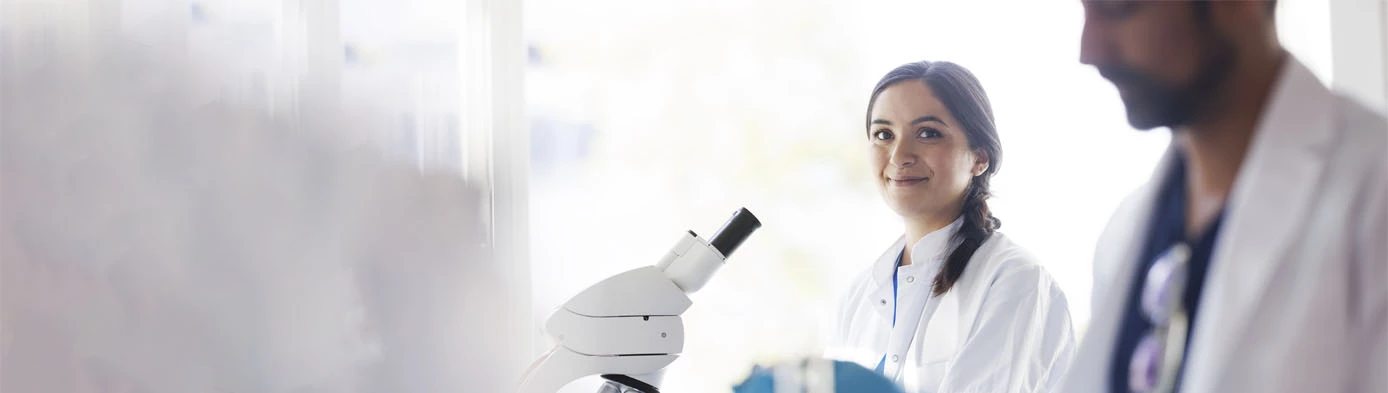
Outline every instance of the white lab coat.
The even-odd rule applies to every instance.
[[[1182,393],[1248,392],[1388,392],[1388,255],[1388,128],[1383,117],[1326,89],[1300,62],[1288,57],[1226,204],[1226,214],[1216,241],[1187,358]],[[1094,268],[1093,317],[1064,386],[1067,393],[1105,392],[1114,344],[1130,285],[1137,285],[1134,271],[1161,180],[1172,162],[1170,151],[1149,182],[1120,206],[1099,241]]]
[[[1037,263],[1036,258],[998,232],[977,249],[961,277],[947,293],[938,297],[931,295],[931,282],[951,249],[949,236],[960,226],[960,220],[928,235],[911,247],[912,265],[900,267],[897,327],[893,327],[893,296],[892,275],[897,255],[906,244],[902,238],[884,252],[871,267],[858,276],[840,304],[839,313],[825,357],[854,362],[873,370],[885,357],[884,374],[910,392],[1045,392],[1058,382],[1074,351],[1074,338],[1065,296],[1048,273]]]

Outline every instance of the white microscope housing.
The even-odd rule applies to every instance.
[[[600,375],[608,380],[600,392],[628,392],[657,393],[663,369],[683,352],[684,330],[680,315],[693,304],[687,295],[702,288],[730,254],[762,223],[743,207],[731,217],[707,243],[692,231],[686,232],[675,245],[657,264],[634,269],[608,278],[584,290],[566,302],[550,316],[545,325],[546,334],[558,344],[530,366],[522,380],[518,393],[553,393],[569,383],[585,376]]]

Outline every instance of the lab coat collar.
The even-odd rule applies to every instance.
[[[911,247],[910,253],[913,266],[918,265],[920,270],[925,276],[926,282],[933,282],[935,273],[939,270],[938,266],[945,258],[952,242],[952,236],[962,225],[963,216],[961,216],[948,225],[925,235]],[[906,241],[904,234],[878,258],[873,267],[873,277],[879,288],[885,288],[890,291],[893,273],[897,270],[896,262],[898,254],[902,251]]]
[[[1199,319],[1195,328],[1189,361],[1196,366],[1186,368],[1189,373],[1185,383],[1196,391],[1208,391],[1222,372],[1221,365],[1227,364],[1230,346],[1216,342],[1222,338],[1237,337],[1247,326],[1253,310],[1257,309],[1276,271],[1281,270],[1277,263],[1292,263],[1292,258],[1278,258],[1295,240],[1318,190],[1332,143],[1341,131],[1334,124],[1335,96],[1304,65],[1288,54],[1269,101],[1266,105],[1235,183],[1226,202],[1226,219],[1216,243],[1206,287],[1202,296]]]

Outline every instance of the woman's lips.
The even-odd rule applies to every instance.
[[[888,178],[890,184],[897,187],[908,187],[917,185],[923,183],[929,179],[926,177],[901,177],[899,178]]]

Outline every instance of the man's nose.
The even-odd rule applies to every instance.
[[[1079,61],[1083,64],[1096,66],[1104,63],[1111,55],[1111,45],[1108,39],[1109,35],[1101,21],[1096,21],[1090,11],[1086,11],[1085,20],[1082,30],[1080,45],[1080,56]]]

